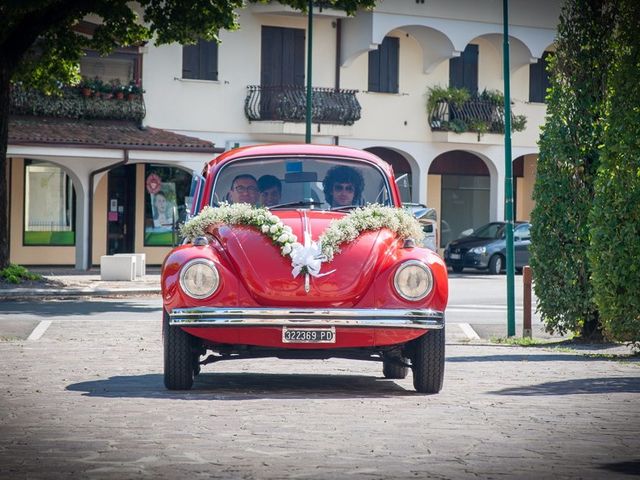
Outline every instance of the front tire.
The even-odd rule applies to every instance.
[[[443,328],[439,330],[431,330],[414,341],[412,363],[414,388],[420,393],[433,394],[437,393],[442,389],[444,377],[445,359],[445,330]]]
[[[167,389],[172,390],[188,390],[192,387],[195,375],[194,362],[194,355],[192,347],[192,337],[185,332],[179,327],[169,325],[169,317],[166,311],[163,310],[163,334],[164,356],[164,382]]]
[[[492,256],[489,262],[488,270],[489,268],[489,273],[493,275],[497,275],[501,273],[503,265],[503,258],[501,255],[495,254],[497,255]]]

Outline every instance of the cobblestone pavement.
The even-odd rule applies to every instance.
[[[440,395],[422,396],[412,390],[411,377],[398,381],[383,380],[379,363],[340,360],[314,361],[255,360],[222,362],[205,367],[191,392],[167,392],[162,385],[162,353],[159,321],[85,321],[72,319],[53,323],[39,341],[0,341],[0,478],[147,478],[298,479],[487,478],[629,478],[640,473],[640,366],[637,361],[615,361],[607,358],[540,349],[448,343],[445,386]]]

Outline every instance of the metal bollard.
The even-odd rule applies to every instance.
[[[530,266],[524,266],[523,271],[523,337],[532,338],[532,274]]]

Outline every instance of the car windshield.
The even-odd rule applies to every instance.
[[[490,239],[499,239],[503,238],[504,230],[504,223],[490,223],[480,227],[476,230],[473,231],[472,236],[477,238]]]
[[[347,210],[355,207],[373,203],[392,206],[392,198],[386,177],[379,168],[368,163],[338,158],[321,158],[307,157],[250,158],[233,161],[222,167],[216,176],[210,201],[213,206],[222,202],[237,203],[247,203],[272,209],[293,208],[304,208],[328,210]]]

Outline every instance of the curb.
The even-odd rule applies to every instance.
[[[32,299],[35,297],[45,299],[79,297],[111,297],[128,296],[151,295],[159,295],[161,292],[160,288],[152,288],[110,289],[32,289],[28,290],[20,289],[9,289],[0,291],[0,301],[23,299],[27,298]]]

